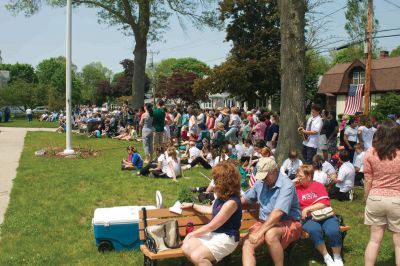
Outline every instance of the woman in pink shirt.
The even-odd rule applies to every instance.
[[[365,252],[365,266],[371,266],[375,264],[378,254],[381,242],[383,240],[385,229],[388,228],[393,234],[393,240],[395,248],[396,260],[396,265],[400,265],[400,127],[392,121],[385,121],[378,129],[374,135],[372,146],[367,152],[364,159],[364,196],[366,200],[365,219],[365,224],[370,226],[370,239]]]
[[[257,140],[264,140],[265,133],[266,127],[267,127],[265,123],[266,117],[262,115],[261,114],[260,119],[259,117],[260,121],[257,125],[254,126],[253,131],[255,133],[254,135],[254,139]]]
[[[297,172],[296,179],[292,180],[296,183],[296,191],[302,213],[302,224],[303,230],[307,232],[313,242],[315,247],[323,257],[327,266],[343,266],[343,261],[341,256],[342,240],[342,235],[340,231],[339,222],[336,216],[332,216],[321,221],[314,221],[311,215],[311,212],[330,206],[330,202],[328,194],[323,184],[313,181],[314,169],[312,165],[301,165]],[[330,255],[327,250],[323,235],[327,236],[333,251],[333,259]]]

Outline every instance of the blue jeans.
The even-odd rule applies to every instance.
[[[326,235],[329,239],[331,247],[335,248],[336,247],[342,247],[342,235],[340,231],[339,222],[336,216],[334,216],[319,222],[309,219],[304,222],[302,226],[303,230],[307,232],[310,236],[310,237],[313,242],[315,247],[325,243],[323,236]]]

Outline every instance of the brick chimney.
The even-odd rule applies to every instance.
[[[386,58],[389,57],[389,52],[384,50],[382,51],[380,51],[379,58],[380,59]]]

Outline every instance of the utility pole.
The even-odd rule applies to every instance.
[[[367,60],[366,65],[365,80],[364,101],[364,115],[369,115],[370,99],[371,83],[372,77],[371,79],[372,69],[372,41],[373,19],[373,0],[368,0],[368,19],[367,40]]]
[[[151,85],[153,97],[153,101],[155,105],[155,86],[154,82],[155,76],[154,57],[154,55],[158,55],[159,53],[160,52],[156,52],[151,50],[147,53],[151,56],[150,63],[151,64],[149,64],[152,71],[152,80]]]

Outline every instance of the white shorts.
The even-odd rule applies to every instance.
[[[223,258],[229,255],[234,252],[237,247],[239,243],[240,242],[235,242],[235,240],[233,236],[228,236],[227,234],[221,233],[215,233],[211,232],[198,238],[204,246],[206,246],[210,251],[217,262],[221,261]]]
[[[324,151],[328,150],[328,145],[326,135],[320,135],[319,140],[319,149]]]

